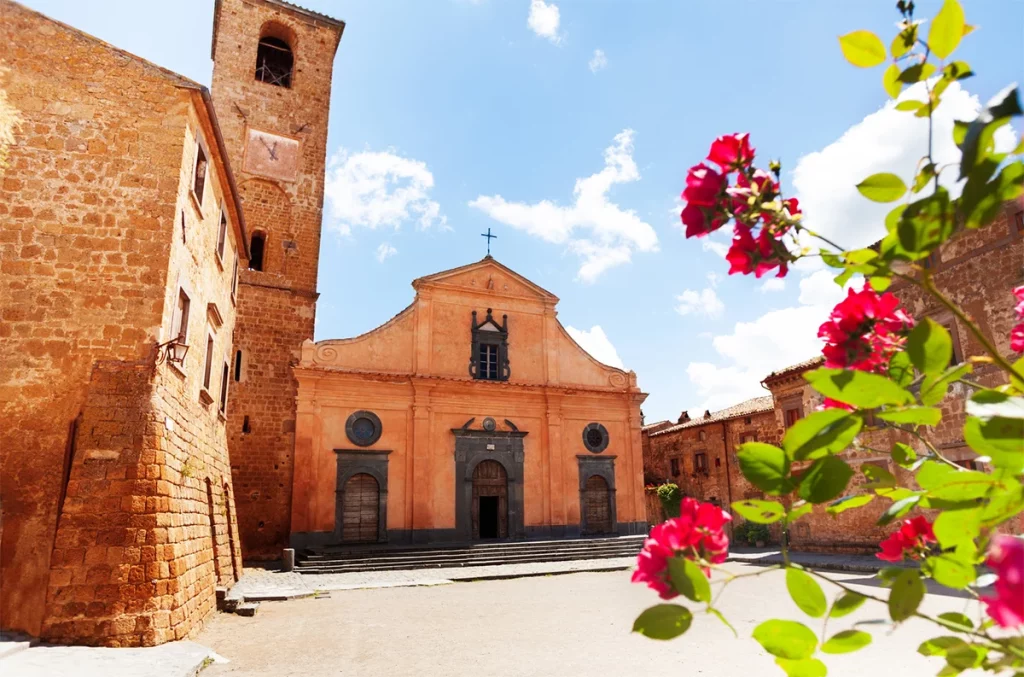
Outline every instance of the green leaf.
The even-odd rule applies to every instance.
[[[776,664],[785,671],[788,677],[825,677],[827,674],[827,668],[824,663],[817,659],[813,658],[809,658],[798,660],[792,660],[780,657],[775,659]]]
[[[955,49],[964,35],[965,27],[964,11],[957,0],[945,0],[943,6],[933,20],[928,35],[927,43],[932,53],[942,60],[946,59]]]
[[[1019,474],[1024,468],[1024,419],[999,417],[993,417],[986,421],[974,416],[968,416],[964,428],[964,440],[977,454],[989,456],[994,467],[1005,469],[1013,474]]]
[[[804,377],[816,391],[827,397],[864,409],[871,409],[890,404],[895,405],[910,404],[913,400],[913,395],[886,377],[861,371],[846,371],[839,369],[820,368],[804,374]]]
[[[1003,477],[1002,482],[1004,489],[994,494],[983,508],[981,517],[983,526],[989,527],[1000,524],[1019,514],[1024,508],[1024,487],[1014,479]]]
[[[893,40],[890,47],[891,54],[894,59],[898,59],[910,51],[913,47],[917,39],[917,25],[913,24],[902,30]]]
[[[935,426],[941,421],[941,410],[934,407],[908,407],[900,409],[880,411],[875,415],[880,419],[899,424],[909,424]]]
[[[790,460],[783,450],[770,444],[751,442],[743,445],[737,453],[740,469],[745,478],[760,489],[771,495],[779,495],[789,493],[793,488],[792,480],[788,477],[790,469]]]
[[[973,76],[974,74],[969,65],[963,61],[956,61],[948,64],[943,68],[943,78],[949,81],[959,81]]]
[[[785,434],[782,444],[783,449],[795,460],[803,460],[819,458],[827,454],[843,450],[850,444],[859,432],[863,424],[863,420],[842,409],[829,409],[813,413],[795,423]]]
[[[957,612],[946,612],[938,615],[938,618],[947,623],[953,630],[973,630],[973,622],[964,614]]]
[[[821,618],[827,610],[827,603],[824,593],[818,583],[808,574],[802,570],[790,567],[786,571],[786,587],[791,597],[798,607],[806,614],[814,618]]]
[[[1022,115],[1016,84],[1008,86],[995,95],[986,105],[976,118],[969,124],[961,146],[962,153],[960,168],[960,179],[967,178],[979,161],[984,160],[984,150],[992,139],[996,129],[1006,123],[1010,117]]]
[[[935,165],[931,163],[926,163],[916,175],[914,181],[912,188],[912,193],[919,193],[935,176]]]
[[[670,579],[675,590],[692,601],[709,603],[711,599],[710,583],[699,566],[693,561],[677,555],[668,560],[668,566]]]
[[[748,499],[732,503],[732,507],[739,515],[752,522],[763,524],[771,524],[783,518],[785,514],[785,508],[780,502],[752,499]]]
[[[860,495],[847,496],[835,501],[828,506],[827,512],[832,515],[838,515],[847,510],[864,506],[871,502],[875,497],[871,494],[858,494]]]
[[[955,226],[955,215],[950,202],[948,191],[940,187],[933,193],[908,205],[902,216],[897,228],[900,245],[915,258],[923,258],[951,235]]]
[[[839,37],[840,46],[845,57],[854,66],[865,68],[877,66],[884,62],[886,58],[886,51],[884,45],[877,35],[867,30],[858,30]]]
[[[922,497],[916,494],[894,501],[880,517],[876,524],[881,526],[889,523],[894,520],[902,517],[915,507]]]
[[[870,483],[863,485],[863,489],[874,489],[895,487],[897,483],[895,478],[887,469],[877,465],[869,463],[865,463],[861,465],[861,470]]]
[[[901,467],[908,468],[912,466],[917,460],[917,454],[910,446],[904,443],[896,442],[891,450],[891,456],[894,462]]]
[[[926,62],[913,65],[902,71],[897,79],[902,83],[907,84],[913,84],[926,79],[932,75],[936,70],[935,64]]]
[[[897,200],[907,193],[907,187],[903,180],[895,174],[889,173],[877,173],[865,179],[856,186],[859,192],[872,201],[884,203]]]
[[[731,630],[734,636],[738,638],[738,634],[736,630],[733,626],[725,617],[720,611],[710,606],[707,608],[707,612],[715,616],[727,627]]]
[[[901,111],[909,111],[911,112],[916,111],[926,105],[927,103],[916,100],[909,99],[899,102],[896,106],[896,110]]]
[[[905,388],[913,382],[915,376],[912,364],[909,356],[905,351],[896,354],[891,358],[888,370],[889,377],[900,386]]]
[[[919,395],[921,403],[927,406],[936,405],[943,400],[950,385],[973,371],[973,366],[968,362],[948,368],[941,376],[926,376],[922,382]]]
[[[911,332],[907,340],[906,351],[916,369],[924,374],[931,375],[939,374],[949,366],[953,353],[953,346],[950,334],[944,327],[930,318],[924,318]]]
[[[986,421],[996,417],[1015,419],[1024,419],[1024,397],[1015,396],[996,390],[986,389],[975,392],[967,402],[966,407],[967,414]]]
[[[937,556],[927,557],[924,568],[937,583],[953,589],[964,589],[976,579],[976,572],[974,567],[951,554],[944,554]]]
[[[924,656],[945,656],[948,650],[962,645],[966,646],[966,642],[960,638],[953,636],[941,636],[927,640],[919,645],[917,652]]]
[[[812,504],[801,501],[796,504],[794,504],[786,515],[786,524],[796,522],[801,517],[812,512],[813,510],[813,504]]]
[[[808,658],[813,654],[817,645],[817,639],[814,632],[802,623],[787,620],[773,619],[761,623],[754,629],[753,634],[754,639],[759,642],[766,651],[775,656],[786,659],[797,660]]]
[[[895,64],[890,64],[884,72],[882,80],[884,89],[889,96],[894,99],[900,95],[902,88],[902,84],[897,80],[900,73],[899,67]]]
[[[881,276],[872,276],[868,278],[869,283],[874,290],[880,293],[886,291],[892,283],[891,277]]]
[[[818,504],[833,500],[844,492],[854,472],[846,462],[837,456],[827,456],[815,461],[800,477],[798,489],[799,496],[811,503]]]
[[[940,545],[944,548],[952,548],[964,541],[972,540],[979,535],[981,526],[981,508],[960,510],[947,510],[940,513],[934,522],[933,530]]]
[[[865,596],[852,592],[844,592],[835,600],[829,613],[829,618],[836,618],[843,617],[851,613],[860,607],[866,600]]]
[[[899,573],[893,582],[888,602],[890,616],[894,621],[899,622],[907,619],[916,611],[925,594],[925,587],[918,570],[908,569]]]
[[[1010,374],[1010,378],[1011,384],[1020,392],[1024,393],[1024,378],[1019,377],[1017,374],[1024,374],[1024,356],[1015,362],[1012,366],[1015,372]],[[1022,144],[1024,144],[1024,140],[1022,140]]]
[[[832,654],[840,654],[854,652],[870,644],[872,640],[871,635],[863,631],[855,630],[845,630],[834,635],[825,642],[821,648],[821,652]]]
[[[632,631],[653,639],[666,640],[680,636],[688,630],[692,622],[692,613],[685,607],[674,604],[659,604],[647,609],[638,616],[634,623]]]
[[[972,229],[988,225],[999,215],[1004,203],[1018,197],[1024,189],[1024,162],[1011,162],[1003,167],[994,181],[988,181],[987,175],[989,168],[993,170],[1000,164],[1002,155],[993,155],[983,160],[972,173],[964,187],[959,203],[959,211],[963,215],[965,227]]]

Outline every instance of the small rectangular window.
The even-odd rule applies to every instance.
[[[480,352],[479,365],[481,378],[485,379],[494,380],[498,380],[498,346],[493,344],[480,344]]]
[[[214,340],[212,336],[208,336],[206,351],[205,369],[204,373],[203,386],[204,389],[209,390],[211,379],[212,364],[214,345]]]
[[[171,337],[176,338],[183,343],[187,343],[190,300],[184,290],[179,288],[179,293],[172,323],[172,328]]]
[[[226,237],[227,225],[227,219],[226,214],[222,209],[221,214],[216,251],[218,259],[223,260]]]
[[[197,138],[196,145],[196,160],[193,175],[193,192],[199,204],[202,205],[208,165],[207,157],[201,142]]]
[[[238,276],[238,257],[237,252],[234,257],[233,270],[232,274],[231,295],[232,299],[235,299],[236,295]]]
[[[746,443],[755,442],[757,438],[755,433],[744,433],[741,437],[741,443]]]
[[[695,456],[695,470],[700,471],[707,471],[708,467],[707,460],[707,455],[704,453],[697,453]]]
[[[678,459],[674,458],[670,460],[671,469],[671,473],[673,477],[678,477],[680,473],[679,463]]]
[[[802,407],[797,406],[795,407],[786,408],[784,411],[785,426],[787,429],[793,426],[796,422],[802,418]]]
[[[1016,226],[1018,232],[1024,232],[1024,210],[1022,210],[1017,212],[1015,216]]]
[[[226,412],[226,405],[228,388],[229,372],[229,366],[227,362],[223,363],[221,386],[220,391],[219,411],[224,415]]]
[[[239,382],[241,377],[242,367],[242,350],[236,350],[234,364],[234,378],[235,382]]]

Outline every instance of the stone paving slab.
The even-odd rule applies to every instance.
[[[831,571],[863,573],[874,573],[888,566],[910,566],[906,563],[898,564],[884,562],[871,555],[836,554],[790,551],[790,560],[805,567]],[[769,566],[782,564],[783,560],[780,549],[739,549],[731,552],[728,559],[730,561],[753,565]]]
[[[0,660],[0,675],[23,677],[49,677],[69,675],[80,677],[192,677],[212,662],[228,662],[208,648],[192,641],[176,641],[153,647],[129,648],[108,648],[36,644],[8,655]]]

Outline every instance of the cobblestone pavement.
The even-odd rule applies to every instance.
[[[392,587],[427,586],[442,585],[460,581],[500,579],[548,575],[587,571],[608,571],[628,569],[635,563],[635,557],[575,561],[500,565],[330,574],[301,574],[296,571],[284,572],[271,568],[245,567],[242,579],[232,588],[232,596],[241,596],[250,601],[279,600],[310,596],[320,589],[324,591]]]
[[[660,600],[644,586],[630,584],[628,571],[484,581],[443,586],[336,591],[326,598],[263,604],[254,618],[220,614],[197,639],[231,661],[209,667],[202,677],[237,675],[260,677],[337,675],[367,677],[479,677],[522,677],[594,675],[644,676],[663,671],[715,677],[782,676],[782,672],[750,636],[758,622],[774,617],[802,620],[820,633],[820,622],[803,616],[786,594],[784,573],[732,562],[726,566],[736,574],[764,573],[732,581],[717,605],[738,631],[738,640],[717,618],[695,611],[693,626],[682,639],[665,642],[652,641],[630,632],[636,614]],[[922,640],[943,633],[924,621],[912,618],[893,632],[885,625],[860,625],[874,636],[873,644],[853,655],[822,655],[832,677],[862,677],[866,675],[934,676],[942,661],[921,656],[914,650]],[[981,611],[974,601],[928,593],[920,610],[932,614],[955,610],[976,618]],[[828,635],[852,627],[855,622],[887,618],[885,605],[869,601],[850,616],[828,622]],[[888,593],[865,574],[835,573],[833,577],[864,592],[884,598]],[[830,599],[838,590],[826,585]]]

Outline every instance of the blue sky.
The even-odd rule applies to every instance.
[[[890,41],[898,18],[891,0],[852,2],[711,2],[575,0],[304,1],[305,5],[348,22],[335,62],[330,121],[328,187],[321,258],[317,338],[346,337],[370,330],[410,303],[413,278],[480,259],[486,251],[480,233],[493,228],[495,258],[560,296],[559,317],[597,357],[633,369],[650,397],[644,407],[648,421],[677,417],[682,409],[721,408],[764,392],[757,383],[772,369],[810,357],[819,349],[814,333],[838,294],[826,273],[810,266],[792,272],[783,285],[728,275],[721,255],[728,238],[687,242],[678,226],[678,200],[687,168],[703,158],[714,136],[748,130],[761,162],[781,158],[786,191],[797,194],[813,227],[853,245],[877,240],[882,212],[853,193],[852,185],[872,172],[895,168],[908,178],[925,142],[922,126],[885,106],[880,69],[861,71],[844,62],[835,37],[855,29],[870,28]],[[159,3],[124,0],[27,0],[29,6],[208,85],[213,0]],[[951,119],[970,117],[978,104],[1024,74],[1024,2],[964,2],[969,22],[980,27],[956,52],[981,75],[965,82],[967,92],[951,87],[939,112],[938,133],[946,139]],[[918,17],[933,17],[940,3],[920,1]],[[956,148],[942,140],[937,153],[955,159]]]

